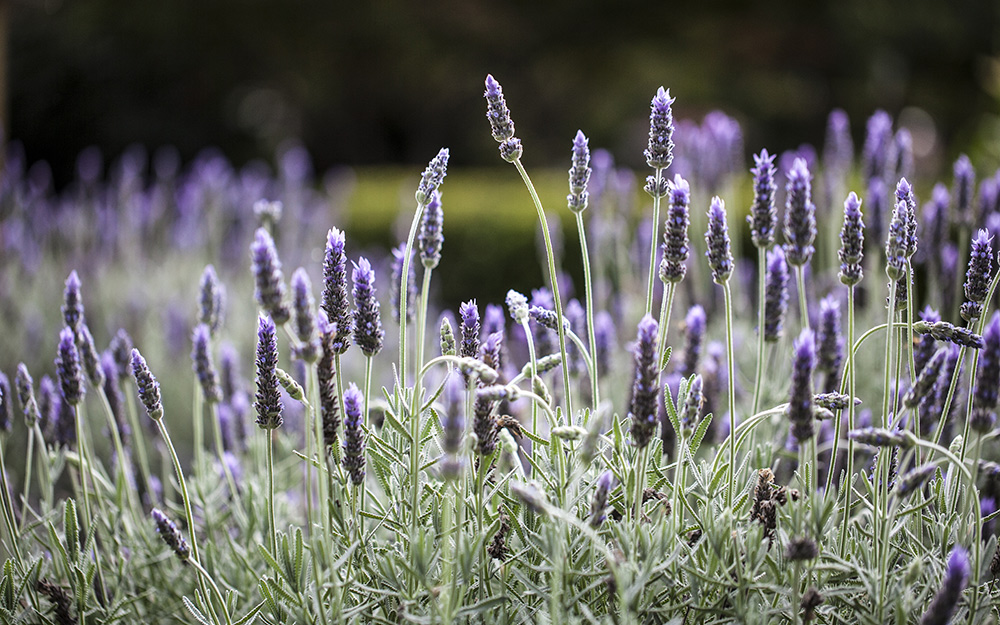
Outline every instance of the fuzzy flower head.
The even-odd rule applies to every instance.
[[[275,324],[267,315],[261,315],[258,320],[258,340],[256,356],[256,389],[254,406],[257,413],[256,422],[260,428],[269,430],[279,428],[283,423],[282,415],[283,406],[280,400],[279,383],[277,370],[278,364],[278,355]]]
[[[961,154],[953,165],[954,181],[953,194],[956,220],[960,225],[969,226],[972,222],[972,213],[971,209],[975,185],[975,171],[968,156]]]
[[[100,364],[100,359],[94,339],[87,324],[83,323],[78,328],[76,334],[76,341],[82,365],[92,386],[96,388],[102,386],[105,380],[104,372]]]
[[[357,486],[364,482],[365,472],[365,459],[364,455],[365,445],[363,426],[363,410],[364,396],[355,384],[351,383],[348,389],[344,391],[343,399],[345,408],[344,421],[343,465],[352,483]]]
[[[906,236],[906,254],[908,258],[915,254],[917,247],[917,229],[916,200],[913,192],[912,187],[904,176],[898,182],[895,193],[896,202],[905,202],[906,206],[906,224],[905,228]]]
[[[441,148],[438,153],[429,163],[423,173],[415,195],[417,203],[426,206],[430,201],[442,183],[447,173],[447,167],[450,154],[448,148]]]
[[[75,405],[81,402],[85,393],[84,379],[79,352],[76,343],[75,332],[67,326],[60,333],[57,358],[55,362],[58,377],[64,400],[71,405]]]
[[[838,373],[844,357],[844,338],[841,332],[841,315],[839,303],[836,298],[831,295],[824,298],[820,303],[820,321],[817,339],[818,360],[815,368],[830,375],[834,375]]]
[[[484,95],[487,102],[487,118],[490,124],[493,137],[500,145],[501,158],[509,162],[513,162],[519,158],[522,152],[520,140],[514,136],[514,125],[504,98],[501,86],[491,75],[487,75],[485,82],[486,88]]]
[[[194,329],[192,337],[192,355],[193,367],[199,381],[205,401],[210,404],[219,402],[221,398],[221,388],[218,381],[218,375],[210,356],[210,331],[209,326],[200,322]]]
[[[166,545],[172,549],[182,563],[187,564],[190,556],[190,548],[187,542],[174,522],[167,517],[163,512],[158,509],[154,508],[151,513],[156,527],[157,532]]]
[[[255,239],[251,246],[252,266],[252,271],[255,281],[255,296],[259,307],[271,317],[277,325],[282,325],[290,319],[291,312],[287,303],[286,291],[280,261],[272,237],[265,228],[258,228],[255,235]]]
[[[354,266],[352,276],[355,307],[353,318],[354,334],[354,341],[366,356],[371,357],[380,352],[383,346],[384,332],[381,322],[380,311],[380,306],[375,293],[375,273],[369,261],[362,256]]]
[[[529,308],[527,298],[521,293],[511,289],[507,294],[506,299],[506,303],[511,317],[515,323],[522,324],[526,322],[529,316]]]
[[[775,201],[776,186],[774,178],[775,174],[774,155],[763,149],[758,155],[754,155],[755,167],[750,170],[753,177],[754,200],[747,220],[750,225],[753,242],[756,247],[769,249],[774,245],[777,226],[777,215]]]
[[[40,417],[40,411],[35,397],[34,390],[33,380],[26,365],[23,362],[18,364],[15,379],[15,384],[19,401],[25,421],[29,428],[39,421]]]
[[[839,276],[841,281],[850,287],[859,283],[863,276],[862,263],[864,243],[864,225],[860,198],[852,191],[844,202],[844,221],[840,236],[841,246],[838,255],[841,263]]]
[[[64,296],[64,302],[61,308],[65,325],[70,328],[75,332],[84,320],[84,310],[81,293],[81,282],[75,270],[70,273],[65,283]]]
[[[117,375],[119,379],[125,379],[131,375],[131,353],[133,346],[131,338],[127,332],[123,329],[119,329],[111,340],[109,347],[117,367]]]
[[[971,572],[971,567],[968,553],[963,547],[956,545],[950,553],[941,587],[935,595],[930,605],[919,621],[920,625],[947,625],[950,621],[960,602],[961,596],[968,583]]]
[[[659,277],[665,283],[676,283],[682,280],[686,273],[686,264],[690,251],[688,233],[690,221],[690,187],[688,182],[678,174],[674,178],[669,190],[670,202],[668,207],[662,247],[662,258],[659,270]]]
[[[967,273],[964,288],[965,295],[967,300],[961,308],[961,313],[964,319],[971,322],[979,319],[982,312],[982,304],[986,297],[992,275],[992,263],[993,257],[992,242],[993,238],[987,229],[980,229],[972,242]]]
[[[708,248],[706,252],[714,281],[718,284],[725,284],[733,272],[733,260],[730,241],[726,219],[726,213],[724,201],[716,195],[712,200],[708,213],[708,227],[705,237]]]
[[[206,266],[201,278],[199,293],[199,321],[207,326],[214,335],[219,329],[223,321],[225,301],[225,290],[212,264]]]
[[[792,434],[800,443],[809,440],[814,434],[813,399],[812,384],[811,380],[816,361],[816,350],[813,331],[805,327],[794,343],[793,348],[793,361],[790,397],[787,412],[792,425]]]
[[[674,127],[671,107],[674,101],[669,92],[661,86],[651,101],[650,110],[650,125],[648,146],[644,153],[648,165],[655,169],[665,169],[672,163],[673,138]]]
[[[611,470],[605,470],[600,476],[597,481],[595,490],[591,502],[591,507],[589,523],[591,527],[596,528],[600,527],[607,518],[606,512],[610,493],[617,483]]]
[[[789,298],[789,294],[787,286],[789,275],[788,267],[783,249],[778,246],[767,252],[767,268],[765,293],[764,338],[766,342],[775,342],[782,336],[784,320],[787,313]]]
[[[796,158],[787,174],[786,195],[786,206],[784,230],[786,242],[786,254],[788,263],[795,266],[802,266],[809,262],[814,251],[813,243],[816,235],[815,205],[811,202],[811,176],[805,159]]]
[[[678,371],[682,377],[688,377],[698,371],[702,353],[707,321],[706,313],[702,306],[695,304],[689,308],[685,318],[684,327],[684,354]]]
[[[889,232],[886,244],[886,272],[890,280],[897,281],[903,276],[906,265],[907,239],[907,205],[905,201],[898,201],[896,205],[889,228]]]
[[[424,209],[417,241],[423,266],[428,269],[433,269],[439,264],[441,257],[441,252],[444,240],[443,231],[443,213],[440,192],[435,191]]]
[[[300,267],[292,274],[291,285],[293,297],[294,324],[295,332],[300,344],[296,350],[296,355],[307,363],[314,363],[319,356],[319,343],[316,329],[315,300],[313,295],[311,282],[305,269]]]
[[[823,155],[823,165],[826,170],[834,172],[840,177],[851,168],[854,157],[854,145],[851,136],[850,122],[847,113],[841,109],[833,109],[828,116]]]
[[[334,345],[337,354],[343,354],[349,349],[353,325],[348,299],[347,272],[347,259],[345,251],[345,233],[337,228],[333,228],[328,232],[324,260],[324,288],[322,296],[321,308],[326,312],[329,321],[335,326],[336,334]]]
[[[151,372],[145,360],[138,350],[133,348],[131,353],[132,371],[136,384],[140,400],[146,409],[150,418],[157,421],[163,417],[163,409],[159,384]]]
[[[970,417],[970,426],[974,431],[985,434],[992,430],[996,422],[995,410],[1000,392],[1000,312],[995,312],[985,330],[983,336],[985,346],[980,352],[980,358],[977,378],[973,396],[973,411]]]
[[[587,208],[589,195],[587,189],[588,183],[591,175],[589,141],[582,131],[578,130],[573,142],[572,155],[572,165],[569,171],[569,185],[570,193],[567,197],[568,206],[570,210],[576,213],[582,212]]]
[[[887,171],[893,133],[892,128],[893,122],[888,113],[883,110],[878,110],[867,120],[866,135],[862,157],[862,174],[869,180],[877,178],[884,179]]]
[[[658,407],[657,401],[658,391],[658,365],[656,359],[658,340],[658,323],[647,313],[639,323],[637,341],[634,353],[635,370],[629,412],[633,444],[640,449],[646,447],[654,434],[657,423]]]

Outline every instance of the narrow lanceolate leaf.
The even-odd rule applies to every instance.
[[[665,407],[668,417],[676,435],[679,437],[681,436],[681,426],[677,412],[673,400],[671,392],[668,385],[664,387],[665,399]]]
[[[78,520],[75,503],[73,499],[67,499],[65,503],[64,514],[65,545],[68,559],[70,563],[74,564],[78,563],[80,551]]]
[[[660,370],[661,372],[665,370],[668,363],[670,359],[672,352],[672,347],[667,346],[664,351],[663,356],[660,363]]]
[[[692,438],[690,445],[690,450],[692,457],[696,454],[708,430],[712,420],[713,415],[708,413],[699,424]]]
[[[184,596],[182,600],[186,608],[197,621],[203,625],[213,625],[211,621],[200,611],[188,597]]]

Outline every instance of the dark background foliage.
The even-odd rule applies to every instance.
[[[697,118],[718,107],[743,122],[748,150],[764,144],[776,152],[806,142],[820,145],[826,115],[833,106],[847,109],[858,141],[866,118],[877,107],[895,114],[915,106],[934,119],[936,144],[968,148],[992,123],[998,3],[975,1],[888,3],[868,0],[679,2],[569,0],[500,2],[481,0],[333,2],[325,0],[175,0],[163,3],[122,0],[0,0],[9,5],[9,135],[24,144],[29,161],[47,159],[59,184],[70,180],[79,150],[94,144],[111,157],[132,143],[177,146],[185,162],[207,145],[217,146],[238,165],[256,157],[270,158],[286,139],[300,138],[320,171],[337,164],[424,163],[442,144],[451,147],[454,165],[496,164],[495,147],[486,130],[481,99],[483,77],[490,71],[504,84],[530,164],[564,163],[574,131],[582,127],[596,145],[610,148],[624,164],[640,166],[649,98],[662,83],[677,96],[676,116]]]

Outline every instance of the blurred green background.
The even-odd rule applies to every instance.
[[[323,0],[176,0],[155,3],[130,0],[0,0],[8,37],[7,135],[23,142],[29,162],[45,158],[52,165],[57,185],[70,180],[79,150],[94,144],[113,157],[130,144],[176,146],[185,162],[207,145],[218,146],[237,166],[255,158],[271,159],[282,143],[299,138],[312,154],[318,172],[339,164],[425,163],[442,145],[451,147],[454,166],[497,164],[494,144],[487,131],[481,99],[484,75],[491,72],[503,83],[530,166],[564,164],[575,129],[584,128],[593,146],[609,148],[623,165],[642,167],[649,99],[661,83],[676,95],[675,116],[697,119],[716,107],[741,120],[748,152],[766,145],[772,152],[821,142],[827,112],[836,106],[847,110],[858,142],[870,112],[881,107],[932,132],[923,158],[928,167],[947,165],[959,149],[996,159],[997,61],[1000,3],[975,0],[895,3],[866,0],[681,2],[567,0],[502,2],[478,0],[340,2]]]

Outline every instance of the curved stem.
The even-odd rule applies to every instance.
[[[232,625],[232,620],[226,608],[226,602],[220,590],[212,577],[203,567],[198,560],[189,558],[187,562],[193,566],[198,573],[200,577],[207,581],[212,590],[212,592],[222,608],[224,619],[228,625]]]
[[[592,363],[590,375],[591,383],[592,404],[595,408],[600,404],[599,387],[599,373],[597,369],[597,357],[594,320],[593,290],[589,255],[585,228],[581,212],[576,212],[576,222],[581,249],[581,253],[584,275],[585,301],[590,358]]]
[[[543,235],[544,242],[546,249],[550,282],[557,320],[557,327],[561,359],[561,365],[567,414],[572,417],[573,413],[571,385],[566,353],[566,334],[563,321],[563,308],[560,295],[554,254],[545,213],[536,191],[530,179],[519,158],[513,162],[528,189],[536,208]],[[649,306],[647,301],[647,311]]]
[[[758,413],[761,398],[761,391],[763,375],[765,338],[764,333],[766,289],[766,251],[765,247],[758,247],[758,341],[757,358],[752,407],[752,414]]]
[[[409,269],[414,241],[425,205],[418,202],[410,228],[403,257],[400,280],[399,303],[401,313],[400,318],[399,347],[399,369],[398,373],[401,386],[406,388],[406,352],[407,348],[406,339],[406,315],[407,305]]]

